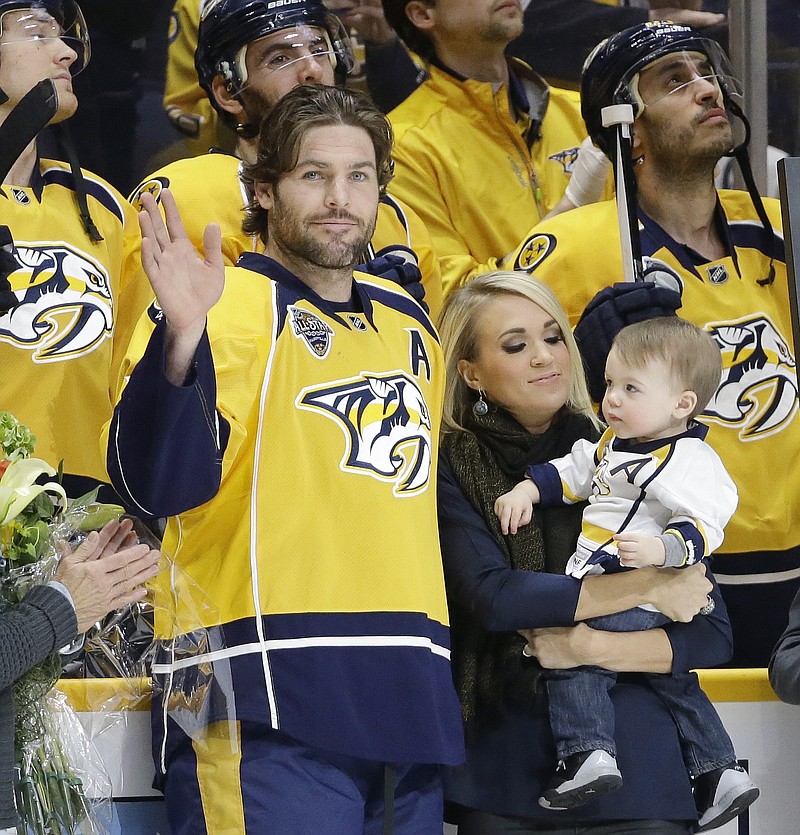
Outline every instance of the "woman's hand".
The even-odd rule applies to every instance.
[[[648,584],[647,601],[673,621],[690,622],[708,602],[708,598],[713,587],[706,575],[706,566],[702,562],[688,567],[679,569],[668,568],[652,569],[638,569],[637,572],[648,572]]]
[[[592,665],[616,672],[645,672],[667,674],[672,672],[673,654],[669,638],[663,629],[657,628],[634,632],[608,632],[594,629],[583,623],[573,627],[545,628],[519,631],[528,642],[525,649],[528,654],[536,656],[544,669],[569,669],[585,665]]]
[[[536,657],[544,669],[568,669],[594,663],[598,663],[592,650],[594,636],[599,633],[583,623],[573,627],[558,627],[520,630],[519,632],[528,642],[525,648],[525,653]]]
[[[64,585],[70,593],[75,607],[79,632],[83,632],[111,611],[143,599],[148,593],[143,584],[157,575],[160,552],[142,544],[137,544],[130,520],[118,521],[109,522],[100,532],[91,532],[80,546],[73,552],[67,551],[60,561],[54,579]]]

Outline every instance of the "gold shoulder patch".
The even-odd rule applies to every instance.
[[[522,246],[514,262],[514,269],[528,272],[532,272],[544,259],[550,255],[555,248],[556,244],[556,238],[552,235],[548,233],[538,233],[531,236]]]

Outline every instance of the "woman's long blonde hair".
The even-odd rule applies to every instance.
[[[508,271],[496,271],[478,276],[449,296],[439,317],[439,328],[446,364],[446,380],[442,433],[467,431],[468,417],[475,399],[475,394],[466,384],[458,370],[458,362],[463,359],[475,361],[478,353],[478,336],[476,322],[484,302],[505,295],[515,295],[525,298],[537,305],[554,319],[561,331],[568,351],[571,380],[569,393],[565,406],[571,412],[586,415],[597,427],[601,426],[594,411],[587,387],[582,360],[565,312],[550,288],[542,282],[527,273]]]

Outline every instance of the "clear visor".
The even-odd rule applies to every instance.
[[[669,96],[684,95],[695,97],[701,93],[713,98],[723,108],[727,97],[741,104],[742,98],[742,84],[734,77],[727,55],[715,44],[716,49],[709,55],[700,52],[688,51],[671,53],[653,62],[637,73],[627,83],[632,97],[643,108],[652,107]]]
[[[43,44],[59,39],[77,55],[69,67],[71,75],[76,75],[86,66],[90,57],[90,45],[87,28],[80,8],[76,4],[69,7],[71,14],[66,27],[43,6],[34,5],[25,8],[11,10],[0,14],[0,45],[5,45],[29,42]]]
[[[337,58],[328,33],[324,29],[300,25],[290,29],[280,30],[264,37],[242,48],[237,57],[241,77],[246,80],[248,75],[245,59],[248,47],[250,51],[250,59],[249,63],[251,71],[269,74],[279,73],[296,66],[301,62],[313,61],[320,65],[327,64],[335,69]]]

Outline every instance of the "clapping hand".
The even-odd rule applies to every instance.
[[[79,632],[83,632],[110,612],[143,599],[147,593],[144,584],[158,573],[159,552],[144,544],[138,544],[130,520],[114,520],[105,525],[100,532],[92,531],[74,552],[67,549],[60,560],[54,579],[63,584],[69,591],[75,607]]]

